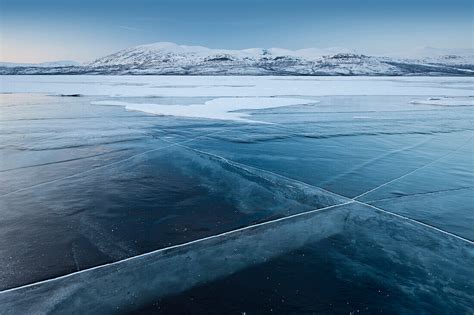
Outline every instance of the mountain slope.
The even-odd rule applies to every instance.
[[[472,75],[474,71],[474,53],[466,52],[462,55],[448,55],[438,54],[414,59],[370,56],[359,54],[352,51],[338,48],[290,50],[277,48],[264,49],[258,48],[239,50],[212,49],[199,46],[185,46],[167,42],[148,44],[122,50],[81,66],[39,67],[28,66],[24,67],[0,67],[0,74],[79,74],[83,73],[96,74],[159,74],[182,75]]]

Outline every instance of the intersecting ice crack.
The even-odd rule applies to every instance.
[[[119,164],[130,160],[136,157],[175,146],[179,146],[203,154],[217,158],[231,165],[247,171],[251,169],[263,171],[285,179],[299,183],[340,197],[349,200],[349,203],[354,202],[365,205],[377,210],[394,216],[400,218],[411,221],[452,236],[472,244],[474,244],[474,242],[452,233],[443,230],[417,220],[388,211],[362,201],[357,199],[385,186],[408,176],[435,163],[452,154],[458,151],[470,142],[474,137],[469,138],[465,143],[455,149],[436,159],[412,171],[387,182],[378,186],[355,197],[351,198],[329,191],[321,187],[313,185],[279,174],[233,161],[218,155],[192,148],[183,144],[194,141],[200,138],[208,137],[226,131],[226,129],[198,136],[181,142],[173,142],[162,138],[158,138],[148,132],[140,130],[140,132],[153,138],[169,143],[169,146],[162,147],[145,151],[128,157],[124,159],[84,171],[50,181],[45,182],[23,188],[1,195],[3,197],[27,190],[61,181],[67,179],[91,173],[98,170]],[[117,121],[106,118],[110,121],[116,124],[130,128],[130,127]],[[285,128],[287,127],[280,124],[274,124]],[[251,123],[243,123],[243,125],[251,125]]]
[[[355,200],[359,199],[361,197],[371,193],[381,188],[390,184],[406,177],[433,164],[453,154],[461,149],[465,146],[473,139],[474,139],[474,135],[473,137],[469,138],[466,142],[459,146],[455,149],[428,163],[423,165],[423,166],[417,168],[410,172],[393,179],[378,186],[359,195],[353,198]]]
[[[412,174],[417,171],[422,169],[458,151],[470,142],[474,137],[471,137],[468,141],[454,150],[410,172],[376,187],[373,189],[353,198],[349,198],[345,196],[332,192],[320,187],[313,185],[276,173],[247,165],[233,161],[221,156],[189,147],[184,145],[185,142],[178,143],[172,142],[166,139],[160,139],[163,141],[203,154],[217,158],[235,167],[248,171],[248,169],[260,170],[282,178],[324,191],[328,193],[336,195],[342,198],[350,200],[354,202],[368,206],[378,211],[393,215],[398,218],[402,218],[430,228],[472,244],[473,242],[460,236],[435,227],[417,220],[394,213],[356,199],[360,197],[398,180]],[[141,131],[144,133],[156,139],[155,136],[147,132]],[[273,124],[287,129],[291,129],[283,125],[279,124]],[[204,136],[205,137],[212,135],[212,133]],[[251,125],[250,124],[243,124],[245,125]]]
[[[358,165],[344,173],[335,176],[321,183],[322,186],[326,185],[330,183],[334,182],[343,177],[353,173],[375,162],[383,159],[392,155],[409,150],[416,148],[422,145],[431,140],[432,139],[423,139],[423,140],[418,142],[418,143],[399,149],[393,150],[378,156],[363,163]]]
[[[271,220],[246,226],[217,234],[212,235],[187,242],[170,246],[123,259],[103,265],[99,265],[53,278],[39,281],[16,287],[4,290],[0,290],[0,294],[18,290],[24,288],[33,287],[37,285],[50,282],[76,274],[84,273],[96,269],[102,268],[105,266],[110,266],[140,257],[143,257],[161,252],[167,251],[173,249],[185,247],[194,244],[203,242],[212,239],[221,238],[227,235],[231,235],[242,231],[254,229],[254,228],[292,219],[309,214],[327,210],[338,207],[355,203],[355,201],[350,200],[342,203],[298,213],[276,219]]]
[[[176,145],[204,154],[218,158],[235,167],[237,167],[247,171],[246,167],[247,168],[258,170],[272,174],[282,178],[302,184],[331,194],[335,195],[350,201],[346,203],[357,203],[363,205],[368,206],[380,212],[386,213],[402,219],[410,221],[438,231],[456,238],[474,245],[474,242],[461,236],[455,234],[438,228],[426,223],[407,217],[388,211],[362,201],[357,200],[354,198],[349,198],[336,193],[332,192],[320,187],[313,185],[291,178],[284,176],[280,174],[261,169],[236,162],[214,154],[192,148],[181,144]]]
[[[183,145],[183,143],[176,143],[176,145],[186,148],[190,150],[218,158],[233,166],[240,168],[248,172],[248,168],[261,171],[266,172],[284,179],[292,181],[327,192],[363,205],[368,206],[378,211],[393,215],[398,218],[402,218],[430,228],[464,241],[474,245],[474,242],[461,236],[455,234],[441,229],[426,223],[385,210],[357,199],[358,198],[396,181],[406,177],[437,162],[450,155],[458,151],[468,144],[474,137],[471,137],[464,143],[455,149],[436,159],[414,170],[399,177],[389,181],[353,198],[349,198],[334,192],[332,192],[321,187],[313,185],[276,173],[233,161],[221,156],[200,150]],[[175,143],[165,139],[160,139],[169,143]]]
[[[180,142],[173,142],[166,139],[157,138],[149,133],[142,132],[155,139],[159,139],[171,145],[159,148],[145,151],[131,156],[125,159],[104,165],[82,172],[54,180],[23,188],[1,196],[6,196],[21,191],[26,190],[60,181],[65,179],[87,174],[94,171],[121,163],[142,155],[174,146],[178,146],[216,158],[242,170],[249,171],[249,169],[258,170],[269,173],[281,178],[296,182],[300,184],[320,190],[340,197],[347,201],[337,204],[325,207],[291,215],[285,217],[256,224],[199,239],[185,243],[176,245],[139,255],[140,257],[148,255],[156,252],[173,248],[178,248],[210,239],[220,237],[255,227],[265,225],[284,220],[288,220],[303,215],[314,212],[326,210],[340,206],[357,203],[371,208],[379,212],[385,213],[398,219],[412,222],[437,231],[448,236],[450,236],[472,245],[474,242],[470,240],[414,219],[397,214],[356,199],[368,193],[395,181],[405,177],[438,161],[459,150],[472,140],[474,137],[470,138],[466,143],[454,150],[413,171],[379,186],[365,193],[353,198],[349,198],[327,190],[323,188],[290,178],[283,175],[233,161],[218,155],[192,148],[183,144],[194,141],[200,138],[211,136],[226,131],[223,130],[202,135]],[[8,289],[0,292],[4,293],[18,289],[37,285],[39,283],[44,283],[56,280],[56,279],[69,276],[70,274],[55,278],[41,281],[14,288]],[[102,265],[74,272],[74,274],[85,272],[102,267]],[[116,262],[116,263],[136,258],[138,256],[133,256]]]

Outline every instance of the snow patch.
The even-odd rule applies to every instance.
[[[179,105],[170,105],[143,103],[133,103],[113,100],[92,102],[91,105],[101,105],[124,106],[127,110],[134,111],[138,111],[159,115],[214,119],[225,120],[243,121],[248,122],[262,122],[249,119],[250,114],[245,112],[239,112],[243,110],[256,110],[272,108],[295,105],[304,105],[317,103],[318,101],[304,99],[290,98],[266,97],[240,97],[236,98],[218,98],[208,101],[203,104]]]

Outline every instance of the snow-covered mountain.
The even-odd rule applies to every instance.
[[[297,50],[290,50],[278,48],[271,48],[267,49],[257,48],[237,50],[212,49],[199,46],[187,46],[166,42],[142,45],[122,50],[81,66],[23,67],[0,67],[0,73],[5,74],[112,74],[159,74],[182,75],[474,75],[474,51],[467,50],[460,54],[447,54],[437,53],[413,58],[369,56],[345,49],[336,48],[322,49],[313,48]]]

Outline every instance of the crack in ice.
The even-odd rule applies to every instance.
[[[400,195],[395,197],[391,197],[366,201],[364,202],[367,203],[378,202],[380,201],[395,200],[403,198],[407,198],[415,196],[420,196],[434,194],[442,193],[446,192],[457,191],[465,190],[474,189],[474,186],[469,186],[467,187],[461,187],[457,188],[445,189],[433,191],[424,192],[409,194]]]
[[[356,200],[361,196],[392,182],[412,174],[417,171],[430,165],[460,150],[471,141],[474,137],[471,138],[454,150],[418,168],[411,172],[401,176],[398,178],[384,184],[358,196],[351,198],[308,183],[295,179],[273,172],[241,163],[237,162],[215,154],[190,147],[183,144],[185,142],[178,143],[170,141],[166,139],[159,139],[168,143],[183,147],[189,150],[217,158],[232,166],[239,168],[250,173],[249,169],[257,170],[266,173],[291,181],[301,184],[305,186],[314,188],[332,195],[335,195],[348,200],[372,207],[389,214],[396,216],[396,217],[411,221],[432,229],[443,232],[444,234],[453,236],[457,238],[472,244],[473,242],[463,237],[443,230],[423,222],[407,217],[382,209],[362,201]],[[156,139],[154,136],[146,132],[142,132],[144,133]],[[279,124],[275,125],[286,128],[286,126]],[[205,135],[206,137],[213,134]]]
[[[464,143],[455,149],[441,156],[422,166],[417,168],[412,171],[393,179],[378,186],[359,195],[353,198],[355,200],[359,199],[361,197],[371,193],[381,188],[390,184],[406,177],[435,163],[455,153],[461,149],[469,143],[474,137],[471,137]]]
[[[225,236],[235,234],[242,231],[249,230],[254,228],[292,219],[297,217],[311,214],[316,212],[325,211],[333,208],[355,203],[351,200],[346,202],[321,208],[307,211],[259,223],[221,233],[212,235],[206,237],[183,243],[162,248],[116,261],[88,268],[56,277],[31,283],[24,285],[0,291],[0,294],[19,290],[50,282],[69,277],[76,274],[79,274],[93,270],[116,265],[120,263],[141,257],[143,257],[173,249],[189,246],[190,245]]]
[[[28,168],[32,168],[51,165],[64,163],[76,161],[80,160],[84,160],[92,158],[111,154],[126,151],[128,151],[128,149],[120,149],[118,150],[113,150],[106,152],[80,157],[67,159],[56,161],[49,162],[30,165],[23,166],[14,168],[0,170],[0,173],[8,172],[11,171],[24,169]]]
[[[238,167],[248,172],[250,171],[246,168],[262,171],[260,172],[266,172],[287,180],[296,182],[328,193],[334,195],[335,195],[350,201],[347,203],[355,202],[364,205],[369,206],[385,213],[393,215],[399,218],[402,218],[409,221],[420,224],[426,227],[439,231],[443,232],[444,234],[452,236],[469,243],[473,245],[473,241],[470,240],[463,237],[447,231],[441,229],[426,223],[382,209],[375,206],[362,201],[357,200],[353,198],[346,197],[337,193],[329,191],[323,188],[300,181],[280,174],[269,171],[244,164],[230,160],[221,156],[210,153],[189,147],[185,146],[186,145],[176,144],[178,145],[191,150],[204,154],[218,158],[233,166]]]
[[[351,174],[375,162],[383,159],[390,156],[398,153],[407,151],[418,147],[422,145],[431,140],[432,140],[432,138],[430,139],[424,139],[415,144],[403,148],[390,151],[391,152],[384,153],[369,160],[365,162],[360,164],[344,173],[335,176],[321,183],[322,186],[326,185],[338,180],[339,179]]]
[[[2,195],[0,197],[4,197],[24,191],[54,183],[62,181],[68,179],[91,173],[98,170],[102,169],[122,163],[133,159],[139,156],[145,155],[149,153],[155,152],[160,150],[164,150],[174,146],[176,146],[180,143],[174,143],[167,146],[162,147],[145,151],[140,153],[135,154],[124,159],[118,161],[103,165],[81,172],[73,174],[63,177],[33,185],[15,190]],[[181,142],[182,143],[188,143],[197,139],[224,131],[214,132],[209,134],[203,135],[198,136]]]
[[[406,220],[423,226],[437,231],[455,238],[462,241],[466,242],[471,245],[474,245],[474,241],[470,240],[458,235],[444,230],[436,227],[432,225],[425,223],[415,219],[391,212],[370,204],[356,200],[352,199],[353,202],[373,208],[375,210]]]

